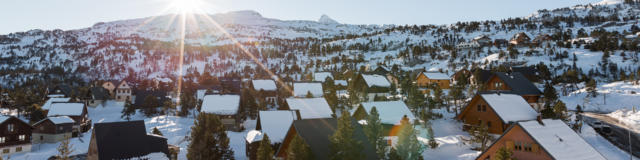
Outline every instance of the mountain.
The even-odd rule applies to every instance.
[[[323,14],[318,21],[319,23],[330,24],[338,24],[340,23],[334,20],[328,16],[324,14]]]

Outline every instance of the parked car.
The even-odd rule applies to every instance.
[[[601,121],[597,121],[597,120],[593,122],[592,121],[591,125],[595,130],[599,130],[603,127],[603,123]]]

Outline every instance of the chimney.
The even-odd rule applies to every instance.
[[[538,114],[537,119],[537,120],[539,124],[544,126],[546,124],[543,123],[541,114]]]

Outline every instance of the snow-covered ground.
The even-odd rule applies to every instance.
[[[462,123],[455,120],[455,113],[448,113],[443,110],[434,110],[434,112],[439,112],[443,114],[443,119],[431,120],[432,126],[434,133],[435,139],[439,144],[438,148],[433,149],[429,148],[424,151],[423,154],[424,159],[474,159],[482,152],[471,150],[472,146],[464,143],[461,137],[466,137],[470,136],[466,132],[462,130]]]
[[[597,150],[601,154],[608,159],[613,160],[620,160],[629,159],[629,155],[628,153],[623,151],[598,134],[591,126],[584,124],[586,125],[583,125],[581,133],[579,133],[580,136]],[[639,159],[636,157],[632,158],[635,159]]]
[[[598,94],[596,97],[587,97],[587,93],[582,84],[580,85],[582,89],[573,92],[566,96],[560,96],[560,100],[561,100],[566,104],[568,109],[575,110],[576,106],[579,105],[583,106],[583,110],[587,111],[602,112],[607,113],[615,111],[621,109],[631,109],[632,106],[640,104],[640,85],[634,85],[629,82],[613,82],[611,83],[598,84],[597,90]]]
[[[606,115],[608,116],[616,119],[635,130],[636,131],[640,131],[640,112],[637,111],[637,107],[636,110],[630,110],[624,109],[618,110],[608,114]]]

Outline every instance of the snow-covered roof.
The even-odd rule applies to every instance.
[[[328,118],[332,117],[333,112],[327,102],[324,98],[287,98],[286,101],[288,105],[291,110],[299,110],[302,119]]]
[[[500,93],[501,94],[495,93],[484,93],[480,95],[498,115],[502,119],[504,123],[520,121],[527,120],[532,120],[536,119],[538,114],[521,96],[516,94]]]
[[[334,85],[338,85],[347,86],[348,84],[346,80],[334,80]]]
[[[2,123],[12,117],[9,116],[1,115],[0,115],[0,123]]]
[[[427,78],[437,80],[449,80],[450,78],[447,74],[436,72],[423,72],[423,73]]]
[[[48,117],[57,116],[81,116],[84,109],[84,104],[82,103],[52,103],[47,115]]]
[[[270,139],[271,143],[279,143],[283,141],[292,122],[297,119],[297,115],[296,115],[295,111],[281,110],[276,111],[259,111],[260,124],[262,132],[263,133],[268,135]]]
[[[161,152],[154,152],[143,156],[137,157],[135,157],[128,160],[169,160],[169,159],[165,153]]]
[[[391,85],[387,79],[384,76],[380,75],[367,75],[363,74],[362,76],[366,83],[368,87],[378,86],[379,87],[390,87]]]
[[[62,94],[48,94],[50,95],[47,95],[47,97],[52,98],[56,97],[54,98],[60,98],[66,96]]]
[[[321,83],[295,83],[293,84],[294,96],[297,97],[306,97],[309,91],[313,96],[314,97],[321,97],[323,94],[323,88]]]
[[[314,81],[325,82],[327,77],[331,77],[333,80],[333,77],[331,73],[329,72],[316,72],[318,73],[314,73]]]
[[[267,91],[275,91],[276,89],[276,85],[274,80],[252,80],[252,83],[255,90],[258,91],[262,89],[262,90]]]
[[[544,119],[542,121],[544,125],[541,125],[537,120],[523,122],[519,122],[519,125],[543,148],[555,159],[562,160],[605,160],[605,158],[595,149],[574,131],[566,125],[563,121],[559,120]]]
[[[257,142],[257,141],[261,141],[263,137],[263,133],[257,130],[252,130],[248,132],[247,133],[247,134],[245,138],[246,141],[250,143]]]
[[[71,99],[69,98],[58,97],[54,97],[49,99],[45,102],[41,108],[44,110],[49,110],[51,106],[52,103],[55,102],[67,102]]]
[[[399,124],[405,114],[412,123],[415,117],[403,101],[375,101],[373,102],[365,102],[361,104],[368,114],[374,106],[378,112],[380,116],[381,122],[385,124]]]
[[[204,96],[203,101],[201,108],[201,112],[216,114],[221,115],[235,115],[238,111],[240,103],[240,96],[238,95],[208,95]]]
[[[48,119],[52,121],[55,124],[73,123],[75,123],[75,121],[69,117],[67,116],[58,116],[54,117],[48,117]]]

